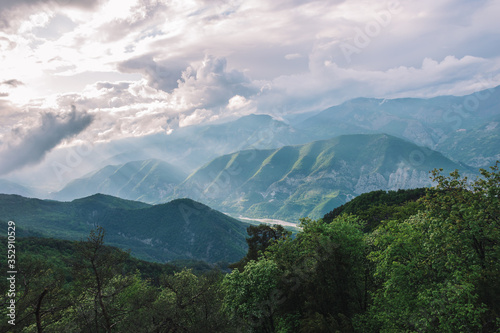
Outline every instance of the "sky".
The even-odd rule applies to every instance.
[[[500,85],[500,0],[390,0],[386,1],[360,0],[304,1],[220,0],[3,0],[0,4],[0,128],[0,175],[7,174],[19,166],[37,164],[50,150],[80,142],[101,142],[156,133],[170,133],[180,127],[222,120],[253,113],[270,114],[279,119],[289,114],[321,110],[355,97],[395,98],[400,97],[431,97],[439,95],[462,95]]]

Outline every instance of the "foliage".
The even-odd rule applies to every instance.
[[[161,332],[230,332],[234,330],[231,325],[228,316],[221,310],[222,304],[222,298],[221,283],[222,277],[219,272],[214,272],[201,276],[196,276],[189,270],[184,270],[173,275],[166,276],[162,282],[162,288],[152,306],[152,319],[155,329]]]
[[[291,236],[291,232],[286,230],[283,226],[277,224],[272,226],[261,224],[256,226],[251,225],[247,228],[247,232],[250,237],[246,239],[248,246],[248,250],[246,256],[236,263],[229,266],[232,268],[236,268],[242,271],[247,263],[253,260],[258,260],[261,254],[264,253],[267,248],[275,242]]]
[[[181,271],[172,266],[146,262],[133,258],[127,253],[115,248],[104,246],[104,230],[99,228],[91,232],[87,240],[79,242],[37,238],[19,239],[16,243],[18,247],[23,249],[17,259],[18,263],[16,305],[16,325],[12,326],[5,321],[0,322],[0,332],[172,332],[176,331],[189,332],[201,332],[205,329],[211,332],[231,332],[230,323],[227,316],[221,311],[223,294],[221,290],[222,274],[217,271],[211,271],[199,276],[185,270]],[[7,295],[8,286],[5,279],[1,281],[0,314],[6,318],[6,306],[10,299]]]
[[[401,189],[397,191],[386,191],[380,190],[361,194],[343,205],[336,208],[324,215],[323,220],[327,222],[331,222],[335,218],[343,214],[353,214],[357,216],[365,222],[365,230],[368,231],[374,230],[383,220],[388,220],[392,219],[403,220],[415,214],[424,209],[423,204],[416,201],[426,195],[426,188],[419,188],[415,189]]]
[[[338,330],[345,332],[349,332],[353,330],[351,319],[367,307],[368,297],[367,293],[368,279],[365,261],[366,247],[359,220],[352,216],[345,215],[338,218],[332,223],[328,224],[320,220],[316,221],[308,219],[302,221],[303,231],[294,239],[287,239],[270,247],[267,255],[276,261],[282,272],[280,288],[285,296],[282,301],[281,314],[294,314],[297,318],[295,326],[304,332],[326,332]]]
[[[224,302],[225,311],[229,313],[234,320],[243,322],[248,328],[261,332],[275,332],[275,328],[274,316],[277,307],[276,294],[280,273],[279,269],[274,261],[266,259],[262,259],[258,261],[250,261],[245,267],[243,272],[235,270],[230,274],[225,277],[224,282],[225,297]]]
[[[499,201],[500,177],[497,164],[488,171],[481,169],[482,178],[471,182],[466,177],[461,178],[458,172],[451,173],[449,177],[443,177],[436,169],[433,173],[438,185],[426,194],[425,203],[427,210],[404,221],[389,221],[372,235],[376,250],[369,256],[376,264],[375,276],[379,283],[379,289],[374,292],[374,303],[370,310],[371,324],[385,330],[440,332],[470,331],[493,332],[499,329],[500,279],[500,205]]]

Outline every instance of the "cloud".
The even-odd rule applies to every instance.
[[[7,90],[11,90],[12,88],[16,88],[19,86],[23,86],[24,84],[24,83],[18,80],[14,79],[9,79],[11,80],[6,80],[2,82],[0,82],[0,87],[5,86],[6,89],[7,87]],[[10,93],[5,91],[0,91],[0,97],[6,97],[10,96]]]
[[[101,1],[39,0],[7,0],[0,3],[0,16],[10,21],[12,35],[0,32],[0,59],[3,63],[1,100],[16,104],[19,110],[15,124],[22,124],[25,110],[54,110],[70,104],[89,111],[96,118],[80,136],[92,140],[111,140],[128,136],[138,136],[252,112],[278,114],[321,109],[357,97],[430,97],[439,94],[462,94],[485,88],[477,83],[478,77],[488,77],[490,85],[499,84],[500,52],[500,22],[495,15],[500,9],[500,2],[483,0],[400,1],[332,1],[198,0],[187,2],[169,2],[153,0],[105,0]],[[61,31],[54,28],[58,15],[72,22]],[[358,49],[347,58],[340,45],[352,44]],[[12,129],[3,125],[1,135]],[[8,84],[12,78],[24,83],[22,87],[14,81]],[[19,25],[25,29],[12,30]],[[366,35],[364,44],[360,33]]]
[[[139,73],[146,77],[150,86],[154,88],[169,92],[176,88],[178,85],[177,80],[180,79],[182,72],[188,64],[185,60],[173,60],[165,61],[162,63],[155,62],[153,55],[144,55],[139,57],[130,59],[118,64],[118,70],[125,73]]]
[[[0,31],[9,31],[17,29],[23,19],[24,19],[31,14],[40,13],[42,9],[69,8],[75,8],[87,10],[94,9],[105,0],[3,0],[0,3]]]
[[[311,57],[310,72],[299,75],[283,76],[273,80],[263,88],[256,101],[260,110],[272,110],[277,113],[295,112],[326,108],[356,97],[384,97],[388,98],[409,97],[430,97],[453,94],[458,95],[470,93],[500,85],[500,62],[486,59],[468,56],[459,59],[449,55],[440,62],[426,57],[420,66],[401,66],[390,68],[384,71],[359,68],[342,67],[322,57]]]
[[[24,83],[18,80],[14,79],[9,79],[11,80],[6,80],[0,83],[0,85],[7,85],[13,87],[17,87],[21,85],[24,85]]]
[[[0,36],[0,51],[7,52],[5,51],[10,51],[16,47],[17,45],[15,42],[8,38],[3,36]]]
[[[300,54],[298,53],[294,53],[292,54],[286,54],[285,57],[286,60],[291,60],[300,58],[304,57]]]
[[[73,137],[82,131],[90,125],[93,119],[91,115],[85,112],[78,112],[73,105],[72,110],[68,113],[58,114],[46,112],[41,115],[40,124],[25,131],[19,127],[12,129],[10,141],[4,143],[0,153],[0,175],[6,174],[25,166],[35,164],[41,161],[45,155],[64,140]]]
[[[142,38],[162,33],[160,29],[148,28],[152,26],[158,25],[163,21],[167,6],[165,2],[154,0],[140,0],[129,8],[129,15],[108,21],[97,28],[103,33],[103,40],[107,42],[120,40],[129,35],[138,33],[139,31]]]
[[[172,94],[178,98],[182,97],[183,102],[187,107],[208,109],[220,107],[226,105],[231,97],[238,95],[247,98],[257,93],[259,89],[243,72],[235,69],[231,70],[227,70],[227,61],[225,58],[206,55],[203,62],[189,66],[183,73],[177,87]]]
[[[82,135],[83,139],[91,141],[105,141],[127,137],[141,136],[154,133],[168,131],[168,120],[179,116],[178,105],[167,92],[150,87],[146,79],[134,82],[99,82],[88,86],[82,93],[65,94],[58,97],[56,101],[57,105],[66,105],[70,103],[90,111],[96,116],[93,122]]]
[[[194,62],[180,71],[177,77],[171,73],[166,80],[166,67],[159,65],[149,56],[120,65],[134,71],[144,72],[145,79],[133,82],[99,82],[88,86],[82,93],[65,94],[58,97],[56,101],[58,106],[70,104],[92,111],[96,116],[95,120],[86,132],[90,140],[108,140],[133,136],[140,136],[158,132],[169,132],[176,128],[248,113],[255,109],[251,102],[252,97],[259,93],[261,87],[255,84],[240,71],[227,69],[227,62],[225,58],[206,55],[202,61]],[[151,70],[155,65],[157,70]]]
[[[56,4],[62,6],[70,6],[80,8],[91,9],[101,2],[101,0],[2,0],[0,7],[0,11],[4,11],[23,6],[34,6],[42,4]]]
[[[182,71],[173,89],[174,76],[170,77],[171,84],[164,84],[164,70],[150,70],[155,62],[151,56],[126,64],[137,71],[144,71],[144,79],[138,81],[116,82],[97,82],[79,93],[65,94],[59,96],[56,101],[58,107],[70,104],[91,111],[96,119],[80,137],[92,141],[106,141],[161,132],[168,133],[177,128],[252,113],[265,113],[281,116],[288,112],[297,112],[325,108],[359,96],[374,97],[405,97],[408,91],[412,96],[427,97],[457,92],[456,86],[460,86],[463,94],[500,84],[500,66],[493,61],[474,57],[455,58],[450,56],[438,61],[427,57],[418,67],[400,66],[383,71],[359,68],[346,68],[327,60],[323,53],[309,55],[309,71],[301,74],[281,76],[273,80],[252,80],[241,71],[229,68],[226,58],[207,55],[201,61],[193,62]],[[478,86],[477,73],[489,73],[496,66],[496,74],[487,80],[490,86]]]

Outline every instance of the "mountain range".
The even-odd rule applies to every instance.
[[[386,134],[343,135],[332,139],[268,150],[247,150],[225,155],[215,159],[192,174],[181,184],[175,190],[174,196],[187,196],[226,212],[251,217],[267,217],[279,219],[292,219],[296,221],[302,217],[319,218],[332,209],[362,193],[380,189],[391,190],[431,186],[429,171],[435,168],[441,168],[449,172],[458,169],[466,173],[473,173],[471,169],[448,159],[438,152]]]
[[[205,124],[183,127],[177,129],[170,134],[161,133],[139,138],[118,140],[100,148],[113,155],[101,163],[108,164],[122,164],[132,161],[153,158],[159,158],[185,170],[193,171],[210,160],[223,154],[251,148],[261,149],[268,148],[275,148],[285,145],[307,142],[309,138],[289,125],[268,115],[260,114],[253,114],[223,123]]]
[[[275,119],[269,115],[256,115],[252,114],[222,123],[212,123],[189,126],[178,128],[170,134],[160,133],[145,136],[120,139],[112,141],[89,143],[83,143],[54,150],[48,154],[42,162],[35,167],[17,171],[5,179],[18,184],[26,184],[37,189],[37,197],[50,198],[49,192],[55,192],[60,190],[71,181],[80,178],[85,178],[105,167],[126,164],[130,162],[141,161],[152,159],[161,160],[182,170],[186,173],[190,173],[211,160],[223,154],[231,153],[239,150],[253,148],[260,149],[280,147],[284,145],[303,143],[310,141],[307,136],[284,122]]]
[[[209,261],[237,261],[244,253],[245,224],[209,207],[237,217],[260,219],[278,219],[296,222],[303,217],[317,218],[363,193],[375,190],[393,190],[431,186],[429,171],[435,168],[443,168],[445,173],[458,169],[463,173],[473,175],[476,168],[489,166],[500,158],[500,86],[465,96],[442,96],[428,99],[410,98],[389,99],[358,98],[313,114],[303,114],[277,119],[269,115],[249,115],[223,123],[213,123],[183,127],[172,132],[94,144],[86,150],[79,146],[62,148],[50,154],[37,170],[0,180],[0,192],[19,196],[2,196],[0,202],[0,220],[16,220],[23,224],[29,232],[73,240],[86,237],[91,227],[100,224],[108,229],[108,241],[117,246],[129,248],[141,258],[160,261],[193,258]],[[186,224],[179,207],[189,207],[200,213],[193,215],[195,222]],[[64,166],[62,178],[53,169],[57,163]],[[27,197],[47,198],[52,200],[27,199]]]
[[[438,151],[454,161],[460,161],[475,167],[484,167],[490,165],[500,158],[500,129],[497,125],[499,120],[500,86],[464,96],[441,96],[427,99],[417,98],[382,99],[370,98],[357,98],[327,109],[294,125],[297,129],[303,132],[312,139],[324,139],[343,134],[357,134],[386,133]]]
[[[28,194],[20,189],[21,184],[37,197],[50,198],[49,192],[57,192],[74,179],[85,178],[105,167],[123,165],[132,162],[154,159],[166,162],[189,174],[217,157],[247,149],[269,149],[327,139],[346,134],[389,134],[438,151],[453,161],[461,162],[474,167],[487,167],[500,158],[500,117],[497,106],[500,102],[500,86],[464,96],[441,96],[433,98],[401,98],[393,99],[357,98],[319,112],[288,115],[278,119],[264,114],[246,116],[223,123],[210,123],[177,128],[171,134],[159,133],[142,137],[135,137],[106,142],[70,146],[52,151],[39,166],[17,172],[3,179],[12,183],[8,186],[0,184],[0,191],[5,193]],[[77,192],[67,198],[56,197],[62,199],[75,199]],[[13,190],[13,182],[19,184],[17,190]]]
[[[246,252],[246,224],[190,199],[178,199],[165,204],[151,206],[147,204],[99,194],[69,202],[63,202],[25,198],[17,195],[0,194],[0,218],[5,221],[12,220],[23,230],[47,237],[75,240],[85,239],[93,227],[102,226],[106,231],[106,243],[123,249],[130,249],[133,256],[150,261],[164,262],[179,259],[196,259],[212,263],[224,261],[231,262],[239,260]]]
[[[0,193],[7,194],[15,194],[25,196],[33,196],[33,191],[26,187],[14,182],[8,180],[2,179],[0,179]]]
[[[153,204],[184,197],[191,198],[228,213],[255,218],[271,218],[298,221],[299,218],[307,216],[316,218],[362,193],[378,189],[391,190],[430,186],[429,171],[442,166],[447,171],[458,169],[467,172],[474,172],[468,166],[453,162],[438,152],[386,134],[360,134],[342,136],[331,139],[315,141],[306,144],[286,146],[275,149],[252,149],[239,151],[216,158],[186,177],[178,168],[159,160],[136,161],[114,166],[107,166],[82,178],[73,181],[51,197],[58,200],[70,200],[98,193],[106,194]]]

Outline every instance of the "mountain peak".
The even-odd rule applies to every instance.
[[[274,120],[275,119],[271,116],[267,114],[248,114],[250,115],[243,116],[240,118],[234,121],[234,123],[240,124],[253,125],[259,125],[266,124]]]
[[[97,193],[92,195],[74,200],[70,203],[79,205],[84,204],[95,204],[109,208],[134,209],[138,209],[150,207],[151,205],[141,202],[124,199],[109,195],[100,193]]]

